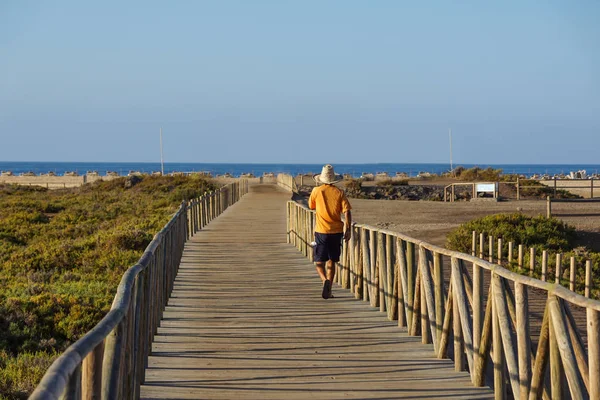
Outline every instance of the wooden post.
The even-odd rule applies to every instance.
[[[364,302],[369,300],[369,289],[371,285],[370,280],[370,262],[368,245],[367,240],[367,230],[364,228],[360,228],[360,237],[361,245],[363,260],[363,298]]]
[[[533,276],[535,268],[535,248],[531,247],[533,248],[530,248],[530,276]]]
[[[498,265],[501,265],[502,263],[502,238],[498,238],[498,242],[497,257],[497,261]]]
[[[594,180],[593,176],[590,180],[590,198],[593,199],[594,197]]]
[[[473,342],[474,364],[475,366],[479,365],[481,356],[480,351],[481,337],[482,333],[483,311],[482,307],[483,303],[483,287],[484,283],[482,269],[479,265],[473,263],[473,302],[472,306],[473,316]],[[476,378],[473,372],[473,382],[476,383]]]
[[[523,246],[524,245],[520,244],[518,246],[518,266],[520,272],[523,268]]]
[[[586,262],[585,281],[585,293],[584,291],[585,297],[589,298],[591,293],[592,281],[592,264],[591,260],[587,260]]]
[[[472,250],[471,255],[474,256],[476,255],[476,244],[477,238],[476,231],[473,231],[472,234]]]
[[[504,376],[504,371],[505,367],[502,355],[502,341],[500,327],[497,310],[497,304],[493,299],[496,289],[494,285],[492,290],[493,296],[488,301],[492,303],[492,337],[493,345],[492,360],[494,367],[494,388],[495,400],[506,399],[506,392]],[[494,274],[492,271],[492,280]]]
[[[575,258],[573,255],[570,259],[570,265],[569,276],[570,274],[569,281],[569,290],[574,291],[575,291],[576,268],[575,262]]]
[[[464,371],[464,348],[461,325],[460,320],[460,315],[457,302],[457,295],[455,294],[452,298],[452,314],[453,312],[452,321],[453,325],[454,347],[454,359],[455,371]],[[454,271],[451,273],[454,274]]]
[[[555,176],[553,180],[554,185],[553,190],[553,196],[556,197],[557,191],[557,180]]]
[[[410,328],[412,324],[412,309],[409,305],[413,303],[408,294],[408,283],[407,270],[408,268],[404,243],[403,239],[397,238],[397,255],[399,275],[399,290],[402,292],[402,296],[398,298],[402,305],[401,308],[399,304],[399,316],[403,309],[404,311],[405,317],[403,321],[399,318],[399,326],[406,326]],[[401,325],[401,321],[407,324],[405,325]]]
[[[521,177],[517,176],[516,191],[516,199],[519,200],[520,200],[520,178]]]
[[[588,308],[586,312],[587,314],[587,330],[588,352],[589,378],[589,399],[600,399],[600,312]]]
[[[395,290],[395,283],[397,276],[395,273],[395,264],[393,260],[394,250],[394,243],[392,235],[385,235],[385,253],[386,275],[386,285],[385,289],[386,307],[388,314],[388,320],[394,320],[397,308],[397,287]]]
[[[444,318],[444,293],[443,260],[442,255],[438,253],[434,253],[434,281],[435,303],[436,339],[438,347],[437,351],[439,352],[440,339],[442,335],[442,329]]]
[[[568,386],[572,399],[584,399],[584,384],[578,369],[575,353],[572,343],[569,336],[566,319],[559,301],[555,296],[551,296],[549,304],[550,308],[553,332],[556,339],[556,345],[560,355],[561,367],[565,374],[568,382]],[[562,381],[562,372],[561,379]]]
[[[488,248],[489,252],[489,256],[488,260],[491,264],[493,261],[493,242],[494,244],[493,236],[491,235],[488,237],[489,241]]]
[[[513,259],[513,252],[514,244],[511,240],[508,244],[508,263],[509,265],[512,263]]]
[[[414,306],[415,300],[415,282],[416,280],[414,268],[415,260],[414,253],[415,255],[415,249],[414,244],[410,242],[406,242],[406,261],[407,283],[407,289],[408,309],[410,310],[410,314],[408,319],[409,323],[409,327],[411,327],[414,314],[415,314]]]
[[[529,400],[535,400],[541,398],[544,387],[544,382],[546,367],[548,361],[549,339],[549,306],[547,301],[544,313],[540,334],[538,341],[538,347],[532,372],[531,388],[530,389]]]
[[[510,382],[513,395],[516,399],[520,392],[519,375],[516,344],[511,323],[511,319],[508,303],[506,285],[503,278],[496,274],[492,274],[492,281],[494,297],[494,304],[500,332],[505,362],[508,370],[508,379]],[[496,352],[496,347],[493,351]]]
[[[554,329],[554,319],[550,311],[549,337],[550,349],[550,369],[551,391],[552,399],[563,399],[563,389],[562,380],[563,370],[561,361],[556,333]],[[547,306],[550,307],[550,299]]]
[[[100,399],[102,380],[102,368],[104,349],[104,341],[103,341],[96,346],[97,347],[84,358],[82,369],[82,398],[91,400]]]
[[[551,205],[551,197],[549,196],[547,196],[547,218],[551,218],[552,214]],[[556,185],[556,181],[555,179],[555,183]]]
[[[520,399],[527,399],[529,394],[531,378],[531,346],[529,320],[528,297],[528,288],[523,284],[516,282],[515,287],[516,319],[516,327],[518,355]]]
[[[382,232],[377,232],[377,264],[376,262],[378,273],[378,288],[379,306],[380,312],[386,312],[386,289],[387,285],[386,256],[385,246],[386,242],[385,236]]]
[[[544,282],[546,282],[547,278],[547,273],[548,255],[547,250],[543,250],[542,255],[542,271],[541,280]]]
[[[560,285],[560,281],[562,273],[562,254],[558,253],[556,255],[555,278],[555,283]]]
[[[370,259],[370,294],[369,292],[370,300],[370,305],[377,308],[379,299],[378,294],[378,286],[379,282],[377,266],[377,239],[376,232],[372,230],[369,231]]]
[[[433,279],[431,275],[431,271],[429,265],[429,260],[433,261],[433,257],[429,251],[422,246],[419,246],[419,253],[421,276],[421,299],[422,331],[423,335],[422,340],[425,343],[429,343],[429,333],[434,344],[434,350],[437,354],[439,337],[437,336],[436,321],[437,321]],[[426,329],[429,322],[429,332]]]
[[[479,258],[483,259],[484,255],[484,233],[480,233],[480,244],[479,242],[480,249],[479,254]]]

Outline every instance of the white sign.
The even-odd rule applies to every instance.
[[[495,184],[493,183],[488,183],[484,184],[476,184],[476,192],[495,192]]]

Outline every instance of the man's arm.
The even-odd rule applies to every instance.
[[[349,241],[351,237],[352,233],[352,220],[351,211],[349,210],[344,213],[345,217],[345,224],[344,239],[345,241]]]

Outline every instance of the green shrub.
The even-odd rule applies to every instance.
[[[506,244],[510,241],[530,247],[542,247],[549,250],[566,251],[573,248],[576,238],[576,234],[574,228],[555,218],[547,218],[543,216],[532,217],[519,213],[512,214],[500,214],[483,217],[468,222],[455,229],[447,237],[446,248],[470,254],[472,245],[472,232],[483,233],[498,238],[502,238]]]
[[[502,169],[494,169],[490,167],[483,169],[477,166],[472,168],[467,169],[461,166],[459,166],[454,169],[454,174],[456,178],[465,181],[499,181],[503,171]]]
[[[12,356],[4,351],[0,350],[0,399],[26,399],[33,390],[55,358],[59,357],[57,352],[37,352],[33,353],[27,352],[22,353],[17,356]]]
[[[408,179],[386,179],[377,182],[377,186],[404,186],[408,185]]]
[[[84,185],[80,188],[51,191],[36,188],[0,185],[0,394],[12,398],[26,398],[53,358],[95,325],[108,311],[123,273],[138,260],[153,237],[168,221],[180,205],[181,200],[196,197],[217,187],[205,179],[182,177],[144,177],[132,187],[126,189],[124,178]],[[35,368],[41,365],[39,374]]]

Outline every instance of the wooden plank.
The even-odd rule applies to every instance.
[[[479,365],[481,362],[479,359],[481,356],[479,351],[481,339],[483,318],[483,275],[481,267],[480,268],[475,262],[473,265],[473,300],[472,304],[473,316],[473,341],[474,363],[475,366]],[[473,370],[474,372],[474,376],[473,381],[475,382],[475,367]]]
[[[455,371],[463,371],[465,367],[464,364],[464,343],[462,334],[462,330],[460,318],[460,313],[457,299],[458,293],[453,293],[452,300],[452,314],[453,312],[452,321],[453,327],[452,331],[454,339],[453,354],[454,359]],[[455,279],[452,280],[454,287],[453,292],[456,292],[456,286]]]
[[[491,312],[492,322],[492,339],[493,343],[492,356],[492,360],[494,367],[494,392],[496,400],[504,400],[506,397],[506,392],[504,374],[505,367],[504,360],[502,356],[502,340],[498,314],[497,309],[497,303],[491,298],[492,306]],[[492,292],[495,298],[495,288]]]
[[[492,308],[493,300],[492,285],[490,285],[488,289],[488,295],[481,336],[481,339],[479,347],[479,355],[475,364],[474,371],[473,382],[476,387],[480,387],[484,385],[485,377],[486,363],[490,350],[492,342]]]
[[[388,313],[388,320],[395,320],[397,309],[397,288],[396,279],[394,258],[395,242],[394,238],[390,235],[385,235],[385,249],[386,271],[386,309]]]
[[[600,312],[588,309],[587,312],[587,327],[588,349],[589,377],[590,384],[589,385],[589,395],[590,399],[596,399],[600,398]]]
[[[461,332],[466,352],[468,366],[473,378],[473,350],[472,327],[472,321],[467,302],[467,292],[466,292],[462,275],[462,260],[455,258],[451,258],[453,283],[455,288],[455,299],[456,297],[460,318]]]
[[[387,272],[387,262],[385,246],[386,244],[385,234],[378,232],[377,235],[377,253],[378,287],[379,309],[380,312],[386,312],[386,304]]]
[[[429,261],[433,257],[428,257],[428,254],[424,247],[420,246],[419,249],[419,255],[421,275],[421,279],[425,302],[426,304],[426,313],[429,324],[429,332],[431,335],[434,346],[434,352],[437,353],[438,347],[439,337],[437,337],[436,320],[436,311],[434,295],[434,290],[433,279],[430,272]],[[423,298],[422,303],[423,305]]]
[[[436,334],[438,345],[438,354],[439,352],[439,344],[442,333],[444,317],[444,305],[445,301],[444,297],[444,286],[443,263],[443,257],[438,253],[434,253],[434,278],[435,312],[436,330]]]
[[[369,295],[370,303],[372,307],[377,307],[379,303],[379,275],[377,255],[377,232],[374,230],[369,230],[369,241],[370,273],[370,286]]]
[[[585,386],[588,391],[590,390],[589,371],[589,367],[584,342],[578,330],[574,315],[572,313],[568,304],[564,302],[561,302],[561,306],[565,314],[571,343],[573,346],[578,367]]]
[[[450,329],[450,324],[452,323],[453,309],[452,280],[449,284],[448,295],[446,301],[444,321],[442,327],[442,332],[439,343],[439,347],[437,356],[439,359],[443,359],[447,357],[447,349],[451,332]]]
[[[528,291],[527,286],[516,282],[515,286],[516,308],[516,324],[517,346],[518,356],[519,378],[519,399],[527,399],[529,395],[532,371],[531,358],[531,344],[529,319]]]
[[[551,316],[552,327],[553,329],[551,335],[554,335],[558,349],[560,353],[561,364],[563,368],[568,382],[568,386],[572,399],[581,400],[588,397],[585,392],[584,385],[578,369],[574,351],[569,337],[566,319],[558,299],[554,296],[550,296],[549,300],[549,304]]]
[[[549,307],[546,305],[543,318],[534,365],[532,372],[531,389],[530,388],[529,400],[535,400],[541,397],[543,391],[546,367],[548,362],[549,346]]]
[[[504,284],[501,277],[492,273],[492,281],[494,297],[494,305],[498,320],[498,324],[502,342],[502,346],[505,356],[503,360],[508,369],[508,375],[512,391],[513,398],[519,398],[520,394],[519,373],[517,358],[517,348],[510,317],[508,310],[507,297]]]
[[[550,377],[551,393],[552,399],[563,399],[563,372],[564,374],[563,367],[560,357],[560,352],[556,333],[554,327],[554,323],[551,310],[550,301],[551,296],[549,296],[548,308],[550,312],[549,319],[550,323],[549,326],[549,339],[550,361]]]
[[[370,289],[372,285],[371,278],[371,272],[368,242],[368,238],[369,236],[366,228],[361,228],[361,246],[363,258],[363,264],[362,262],[363,270],[363,297],[362,297],[364,301],[369,301],[370,295]]]
[[[402,303],[405,313],[405,319],[407,328],[412,326],[412,300],[409,296],[408,285],[408,268],[404,244],[404,240],[397,238],[397,257],[399,266],[399,270],[400,286],[398,286],[402,288]],[[399,323],[400,325],[400,318]]]

